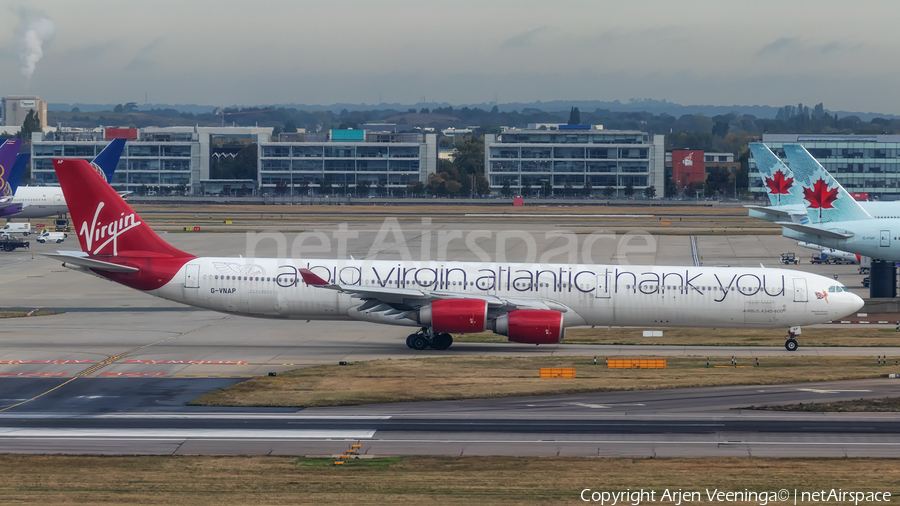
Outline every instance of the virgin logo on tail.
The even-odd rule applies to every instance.
[[[91,224],[89,229],[87,222],[82,222],[79,234],[85,237],[85,245],[90,254],[96,255],[106,246],[112,242],[113,246],[113,256],[117,255],[117,242],[118,237],[127,231],[140,225],[142,221],[137,221],[134,213],[127,215],[123,212],[119,218],[107,224],[98,221],[99,215],[106,203],[100,202],[97,207]],[[103,240],[96,249],[93,249],[94,241],[98,242]]]

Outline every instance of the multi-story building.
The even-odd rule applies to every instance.
[[[122,128],[74,129],[62,128],[52,132],[32,134],[32,177],[40,184],[58,184],[52,162],[52,158],[80,158],[90,160],[114,138],[129,138],[111,184],[118,190],[137,192],[145,190],[164,195],[176,191],[197,194],[201,189],[200,181],[210,179],[210,169],[215,160],[234,156],[247,145],[269,140],[273,128],[241,127],[149,127],[140,129]]]
[[[438,155],[436,134],[400,133],[390,131],[332,130],[330,132],[300,134],[297,142],[265,142],[260,145],[258,165],[260,192],[274,194],[308,195],[315,193],[331,194],[345,188],[354,191],[358,183],[367,182],[372,189],[383,185],[391,195],[402,192],[413,181],[427,182],[428,176],[436,172]]]
[[[557,125],[555,129],[508,129],[498,135],[485,135],[485,161],[486,175],[494,192],[500,191],[507,183],[513,191],[521,193],[523,186],[535,192],[549,184],[555,194],[563,194],[569,191],[581,191],[589,182],[594,194],[600,194],[610,185],[620,197],[624,188],[631,185],[638,195],[647,187],[654,186],[658,197],[662,196],[665,161],[664,136],[635,131],[604,130],[586,125]]]
[[[16,95],[14,96],[7,96],[0,99],[0,124],[5,126],[20,127],[22,126],[29,112],[33,110],[40,121],[40,125],[43,127],[47,125],[47,104],[37,96]]]
[[[850,192],[868,194],[868,199],[900,200],[900,135],[835,135],[813,134],[764,134],[763,141],[773,152],[787,163],[783,147],[784,143],[798,143],[804,146],[822,165],[830,173]],[[751,157],[750,164],[750,189],[760,197],[765,197],[765,186]]]

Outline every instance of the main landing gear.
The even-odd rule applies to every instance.
[[[798,341],[794,338],[801,334],[801,330],[800,327],[791,327],[789,331],[788,338],[785,343],[786,350],[792,352],[798,350]]]
[[[416,333],[409,335],[406,341],[407,347],[418,350],[423,350],[429,346],[437,350],[446,350],[451,346],[453,341],[452,336],[448,333],[435,333],[432,328],[424,328],[424,327]]]

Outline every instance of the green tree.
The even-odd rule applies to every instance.
[[[367,198],[369,195],[371,186],[371,182],[367,180],[359,180],[356,185],[355,193],[357,197],[362,198]]]
[[[284,126],[282,130],[284,133],[297,133],[298,129],[296,123],[290,120],[287,120],[284,124]]]
[[[331,181],[326,179],[321,183],[320,188],[320,194],[323,195],[331,195],[333,192],[333,186],[331,182]]]
[[[480,174],[475,174],[475,193],[480,196],[484,197],[490,195],[491,191],[491,187],[490,183],[487,178],[483,174],[479,173]]]
[[[406,191],[409,195],[416,197],[422,196],[425,192],[425,185],[421,181],[415,180],[411,180],[407,186]]]
[[[42,132],[39,115],[35,114],[33,109],[28,112],[20,130],[15,137],[23,140],[24,141],[30,141],[32,132]]]
[[[119,104],[115,106],[113,110],[114,113],[122,113],[124,112],[124,108],[122,104]]]
[[[630,180],[626,185],[624,189],[624,193],[626,197],[631,198],[635,193],[635,189],[633,184]]]
[[[522,183],[521,188],[521,192],[523,197],[529,197],[533,196],[532,188],[530,180],[526,180]]]
[[[380,197],[386,197],[388,194],[388,189],[384,181],[379,181],[378,185],[376,187],[376,194]]]
[[[614,183],[611,181],[609,181],[603,191],[604,196],[609,199],[610,198],[616,193],[616,189]]]
[[[502,186],[500,190],[500,195],[504,197],[511,197],[513,192],[512,192],[510,180],[505,178]]]
[[[656,197],[656,190],[654,186],[649,186],[643,190],[643,195],[644,193],[645,198],[652,199]]]
[[[456,149],[452,156],[452,163],[461,176],[475,174],[484,174],[484,165],[485,147],[483,137],[473,136],[468,136],[461,142],[456,145]]]
[[[570,125],[581,125],[580,111],[577,107],[571,107],[568,123]]]
[[[584,198],[588,198],[592,197],[593,193],[593,189],[590,180],[586,180],[582,190],[581,191],[581,196]]]

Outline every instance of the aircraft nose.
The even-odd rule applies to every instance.
[[[847,315],[858,312],[864,305],[864,300],[857,295],[851,292],[847,294],[850,295],[846,303],[845,315]]]

